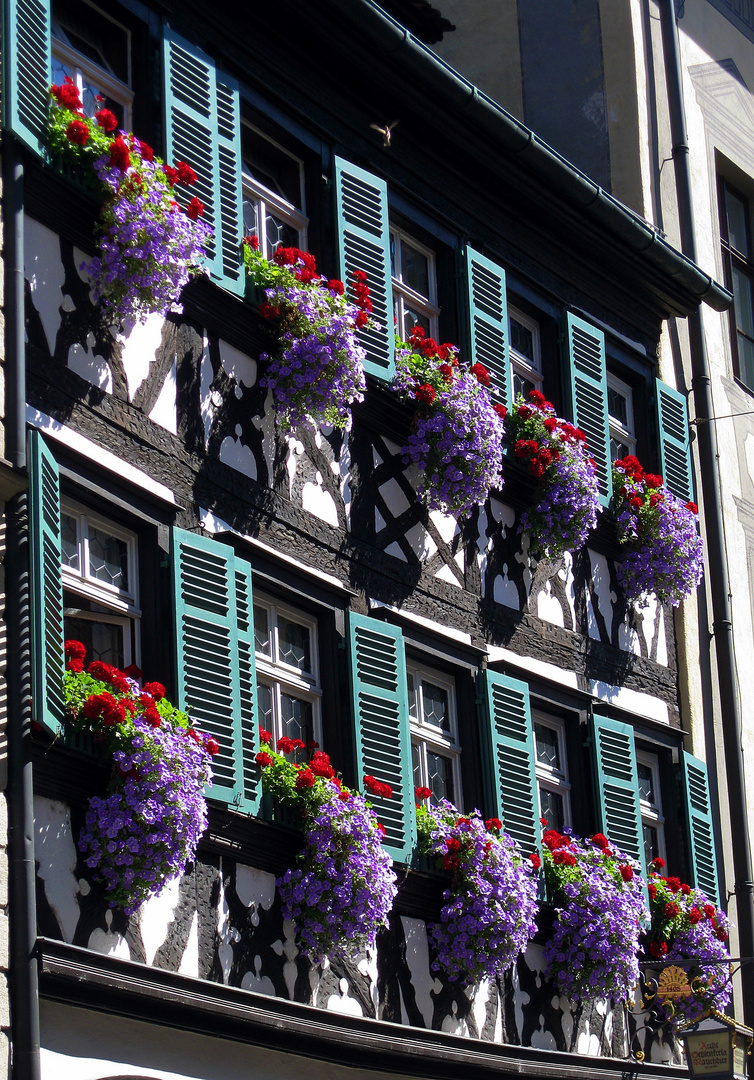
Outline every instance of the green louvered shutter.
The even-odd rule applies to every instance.
[[[244,807],[251,812],[258,813],[262,793],[261,772],[255,761],[259,748],[259,741],[257,717],[255,647],[253,613],[252,579],[250,567],[243,560],[235,557],[235,570],[240,703],[242,735]]]
[[[57,463],[38,431],[29,431],[29,497],[33,680],[33,718],[54,736],[62,733],[64,716],[63,678],[64,666],[64,645],[59,474]]]
[[[359,339],[367,354],[365,370],[370,374],[388,382],[395,374],[394,351],[394,325],[387,192],[386,184],[382,179],[341,159],[335,157],[335,173],[340,271],[348,293],[352,297],[352,273],[357,270],[365,271],[373,306],[372,316],[380,329],[360,330]]]
[[[671,492],[684,501],[691,501],[693,495],[688,418],[686,401],[682,394],[657,379],[656,384],[661,468],[665,483]]]
[[[236,594],[235,557],[231,549],[205,537],[174,528],[173,535],[173,562],[179,707],[191,712],[201,730],[214,736],[221,747],[213,759],[213,782],[209,793],[211,798],[241,806],[244,800],[243,741],[239,662],[239,642]]]
[[[715,905],[720,903],[714,835],[706,764],[684,751],[682,755],[682,773],[691,856],[693,884],[704,892]]]
[[[505,270],[470,247],[466,247],[464,262],[466,295],[468,310],[470,357],[472,363],[481,363],[490,373],[492,386],[498,390],[500,402],[510,409],[512,401],[512,384],[509,353],[509,335]]]
[[[570,394],[573,423],[585,433],[590,453],[596,464],[601,503],[606,506],[609,502],[612,494],[612,472],[610,454],[609,425],[604,334],[585,321],[568,312],[567,317],[567,351]]]
[[[46,124],[49,104],[48,90],[51,83],[51,41],[49,0],[7,0],[7,14],[4,27],[7,34],[2,61],[8,65],[7,94],[4,122],[28,147],[37,153],[44,152]]]
[[[526,683],[488,670],[479,674],[480,720],[483,755],[487,768],[488,800],[504,828],[518,844],[524,857],[540,849],[534,739],[530,712],[529,689]]]
[[[416,839],[413,782],[404,645],[401,629],[386,623],[351,613],[349,617],[349,643],[351,684],[354,704],[357,784],[362,788],[364,775],[370,774],[393,787],[392,799],[375,798],[372,805],[385,830],[384,845],[395,861],[406,862],[412,857]]]
[[[172,164],[180,160],[186,161],[197,173],[197,181],[189,188],[176,186],[184,205],[194,195],[205,205],[203,219],[213,230],[213,237],[207,248],[207,264],[214,279],[237,294],[243,292],[245,281],[241,266],[241,166],[239,98],[237,83],[223,75],[218,78],[213,59],[166,27],[164,37],[166,158]]]
[[[638,861],[644,875],[646,870],[633,729],[628,725],[594,713],[592,720],[593,756],[599,807],[600,829],[616,847]]]

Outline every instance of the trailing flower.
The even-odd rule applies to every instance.
[[[191,278],[205,272],[202,265],[212,230],[200,220],[205,207],[195,196],[182,209],[173,185],[191,186],[197,176],[187,163],[179,161],[174,168],[163,163],[148,144],[119,129],[116,116],[104,107],[92,117],[85,116],[77,87],[68,76],[63,85],[50,87],[51,103],[48,124],[48,141],[52,154],[73,166],[103,197],[97,235],[98,255],[80,268],[90,275],[95,300],[102,300],[107,314],[118,321],[128,318],[143,322],[150,313],[164,314],[180,308],[178,301],[183,288]]]
[[[519,530],[529,536],[530,552],[550,558],[559,558],[568,550],[573,551],[583,547],[590,533],[596,527],[599,510],[599,489],[595,464],[589,453],[584,432],[556,415],[553,405],[537,390],[531,390],[528,403],[519,395],[509,417],[510,442],[515,457],[527,465],[531,476],[538,482],[535,506],[524,511]]]
[[[363,796],[346,788],[337,777],[327,754],[315,747],[307,763],[296,764],[285,757],[306,750],[302,740],[281,738],[273,751],[269,732],[261,731],[264,748],[257,756],[257,762],[263,769],[263,787],[283,805],[299,812],[307,840],[295,869],[289,869],[276,883],[281,895],[284,917],[295,922],[300,950],[314,962],[333,956],[347,957],[374,944],[378,929],[385,924],[397,890],[392,861],[380,842],[384,832]]]
[[[325,423],[341,429],[348,426],[352,404],[363,400],[366,383],[363,365],[365,352],[358,340],[358,330],[370,325],[371,302],[365,273],[357,270],[353,276],[354,304],[347,299],[343,282],[319,276],[313,254],[294,248],[278,247],[271,263],[260,253],[256,236],[246,236],[243,247],[246,272],[255,285],[264,292],[266,298],[260,306],[261,314],[273,322],[278,332],[278,348],[274,356],[261,355],[270,364],[260,384],[272,390],[275,407],[286,427],[292,428],[301,423],[317,424]]]
[[[616,515],[619,541],[628,548],[622,562],[617,565],[617,574],[628,600],[646,603],[647,594],[653,593],[662,601],[677,606],[697,588],[703,573],[703,545],[697,529],[698,509],[694,502],[684,502],[671,493],[659,475],[646,473],[636,457],[628,456],[613,463],[613,502]]]
[[[483,821],[478,811],[465,816],[450,802],[443,800],[437,805],[419,806],[417,812],[419,850],[436,861],[438,868],[451,873],[451,886],[444,891],[440,922],[429,924],[429,937],[437,951],[437,959],[431,964],[434,971],[443,970],[451,982],[474,983],[501,975],[514,964],[536,931],[537,884],[534,860],[521,855],[514,841],[502,828],[499,819]],[[419,788],[417,798],[426,799],[428,789]]]
[[[725,914],[700,890],[683,883],[676,877],[661,877],[658,872],[665,864],[661,858],[653,862],[648,885],[651,921],[643,942],[646,958],[662,961],[680,961],[687,974],[693,993],[689,998],[677,998],[673,1003],[657,1001],[657,1006],[667,1019],[676,1024],[691,1023],[698,1019],[712,1006],[722,1011],[731,1000],[730,959],[728,946],[729,926]],[[696,962],[703,959],[710,960],[709,964]],[[690,960],[696,961],[690,965],[684,962]]]
[[[559,993],[576,1003],[592,998],[608,998],[615,1004],[628,1001],[638,981],[639,971],[637,956],[640,928],[648,916],[637,862],[612,847],[602,833],[586,840],[548,829],[543,833],[543,850],[546,879],[557,913],[553,937],[546,943],[544,952],[548,975],[554,979]]]
[[[216,740],[197,731],[188,715],[175,708],[165,697],[165,688],[157,681],[140,685],[141,673],[134,667],[124,672],[98,660],[85,667],[86,648],[78,641],[66,641],[65,713],[74,731],[90,733],[94,741],[103,743],[114,759],[106,796],[91,797],[78,845],[88,865],[106,885],[110,907],[121,906],[129,915],[192,862],[207,820],[204,790],[211,781],[210,758],[219,750]]]
[[[396,374],[391,387],[405,400],[416,408],[413,430],[402,452],[404,463],[416,465],[422,476],[418,492],[430,508],[461,515],[484,503],[491,489],[502,487],[502,458],[505,406],[495,403],[489,389],[491,376],[481,363],[467,368],[459,363],[458,348],[449,344],[439,345],[416,324],[407,342],[396,337]]]

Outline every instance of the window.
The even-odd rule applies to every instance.
[[[637,770],[644,849],[647,867],[656,858],[665,858],[664,818],[662,814],[659,769],[659,761],[656,755],[637,750]]]
[[[538,323],[514,308],[509,307],[509,336],[514,400],[520,394],[526,399],[530,391],[536,389],[541,391],[543,382],[541,363],[540,331]]]
[[[395,329],[398,336],[405,340],[415,325],[421,325],[428,335],[437,338],[439,310],[437,304],[437,291],[434,253],[397,228],[390,228],[390,251]]]
[[[556,720],[535,715],[533,719],[536,760],[536,773],[540,813],[540,817],[546,819],[547,827],[561,832],[571,822],[570,801],[570,787],[566,754],[565,733],[564,725]]]
[[[82,642],[86,647],[89,660],[99,660],[122,668],[132,663],[139,663],[139,626],[137,550],[136,535],[74,503],[63,502],[61,512],[61,541],[65,636]]]
[[[133,95],[131,88],[131,32],[110,16],[83,0],[54,0],[52,8],[52,80],[58,85],[69,75],[79,88],[85,113],[91,117],[105,105],[115,113],[122,127],[130,130]]]
[[[428,787],[432,792],[432,802],[445,798],[461,808],[460,751],[458,736],[455,685],[453,678],[431,669],[408,665],[407,672],[413,775],[414,787]]]
[[[635,454],[636,446],[632,392],[629,386],[613,374],[607,373],[607,394],[611,460],[621,459],[629,455]]]
[[[320,708],[322,691],[319,682],[319,668],[316,621],[299,612],[262,597],[254,596],[254,624],[259,724],[273,734],[274,743],[284,735],[307,743],[313,740],[321,742]]]
[[[754,258],[752,254],[749,201],[730,186],[727,181],[721,179],[719,188],[720,218],[722,253],[726,284],[734,296],[734,303],[731,313],[731,337],[734,367],[737,377],[749,388],[754,389]]]
[[[242,132],[243,184],[243,222],[244,234],[258,237],[261,253],[270,259],[278,246],[306,248],[307,219],[304,210],[303,169],[301,161],[249,124],[244,124]]]

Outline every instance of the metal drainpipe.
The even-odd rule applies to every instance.
[[[736,675],[729,577],[725,551],[722,500],[718,480],[718,453],[713,411],[710,374],[701,312],[698,307],[688,319],[694,400],[697,420],[697,446],[703,497],[705,533],[708,550],[713,626],[732,838],[734,886],[739,937],[739,953],[743,956],[754,956],[754,886],[747,807],[741,719]],[[697,257],[688,144],[687,140],[678,31],[673,0],[659,0],[664,56],[683,253],[696,263]],[[745,1018],[748,1024],[754,1024],[754,977],[742,973]]]
[[[12,1080],[40,1080],[40,1028],[36,944],[37,936],[35,890],[34,825],[31,749],[31,674],[28,529],[27,495],[23,492],[12,497],[6,505],[7,545],[5,562],[7,646],[7,723],[8,769],[10,982]],[[2,144],[3,170],[6,366],[6,456],[18,471],[26,470],[25,417],[24,253],[23,240],[23,166],[20,149],[12,135],[5,131]]]

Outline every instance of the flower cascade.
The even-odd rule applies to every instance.
[[[407,342],[396,338],[396,374],[391,387],[417,409],[412,432],[402,452],[404,463],[415,465],[421,473],[419,494],[431,509],[463,515],[485,502],[491,488],[501,488],[505,406],[495,402],[489,389],[491,376],[480,362],[467,368],[459,363],[458,349],[452,344],[439,344],[416,324]]]
[[[256,757],[263,770],[263,790],[272,793],[280,803],[300,812],[307,841],[295,869],[289,869],[276,883],[282,899],[283,916],[296,924],[299,948],[313,963],[332,956],[347,957],[362,949],[374,946],[377,930],[386,923],[397,890],[392,861],[380,842],[384,831],[363,796],[346,788],[336,775],[327,754],[310,744],[312,752],[309,762],[298,764],[286,757],[306,749],[301,739],[281,738],[273,751],[270,732],[260,731],[265,747]]]
[[[194,170],[184,161],[174,167],[164,164],[148,144],[119,129],[116,116],[104,106],[92,118],[85,116],[77,87],[68,76],[61,86],[53,85],[49,91],[52,99],[48,123],[48,139],[51,152],[76,168],[98,188],[103,198],[97,237],[98,255],[80,268],[90,275],[95,301],[102,300],[107,314],[115,320],[132,319],[143,322],[149,314],[180,310],[179,298],[183,288],[192,277],[205,272],[202,265],[212,230],[201,219],[205,206],[194,196],[184,209],[179,205],[174,185],[190,186],[197,179]]]
[[[658,872],[664,865],[663,859],[655,859],[648,886],[651,921],[644,942],[645,953],[648,958],[665,961],[680,961],[708,959],[713,963],[684,964],[694,995],[659,1005],[666,1017],[674,1023],[692,1023],[713,1005],[722,1012],[731,999],[731,986],[729,974],[728,923],[726,916],[702,891],[683,883],[676,877],[661,877]]]
[[[73,730],[90,733],[94,741],[103,743],[112,754],[113,768],[106,795],[91,797],[78,844],[87,864],[105,884],[111,907],[120,906],[129,914],[181,872],[193,858],[207,821],[204,789],[211,780],[210,758],[219,750],[216,740],[195,730],[189,717],[166,700],[164,686],[154,681],[140,685],[141,674],[135,667],[123,672],[108,664],[94,660],[85,668],[85,646],[78,641],[66,641],[65,711]]]
[[[440,922],[429,925],[430,938],[437,951],[437,959],[431,964],[434,971],[444,970],[450,980],[471,983],[501,975],[513,964],[536,932],[537,883],[534,862],[521,855],[513,839],[503,830],[499,818],[483,821],[478,811],[463,816],[447,799],[435,805],[417,807],[417,822],[420,852],[436,859],[438,867],[451,873],[451,886],[444,891]],[[419,788],[416,794],[419,799],[428,798],[428,789]]]
[[[243,247],[246,272],[257,287],[263,290],[266,298],[260,305],[261,314],[275,323],[280,344],[274,356],[261,355],[270,365],[260,383],[271,390],[274,402],[285,426],[291,428],[300,423],[325,423],[337,428],[347,427],[352,404],[363,400],[366,383],[363,365],[366,353],[358,340],[358,330],[369,325],[372,305],[364,271],[354,271],[354,304],[347,299],[343,282],[319,276],[314,256],[298,249],[279,246],[271,263],[261,255],[256,236],[246,236]]]
[[[703,574],[703,544],[697,528],[698,508],[694,502],[684,502],[671,493],[659,475],[646,473],[636,457],[628,456],[613,463],[613,496],[619,539],[628,549],[623,561],[617,565],[618,578],[629,600],[646,600],[646,594],[655,593],[660,600],[676,606],[696,589]]]
[[[557,559],[567,550],[577,550],[583,546],[589,534],[596,527],[599,510],[599,488],[595,465],[589,453],[584,432],[556,415],[554,407],[537,389],[530,391],[528,404],[519,395],[509,417],[510,441],[515,457],[527,465],[530,473],[538,482],[535,506],[524,511],[519,530],[528,535],[531,553]]]
[[[546,880],[555,904],[557,915],[553,937],[546,943],[544,952],[548,975],[553,978],[559,992],[577,1003],[594,997],[607,998],[615,1004],[628,1001],[639,979],[638,944],[641,924],[648,916],[637,863],[610,845],[601,833],[588,840],[562,834],[548,828],[542,837]]]

